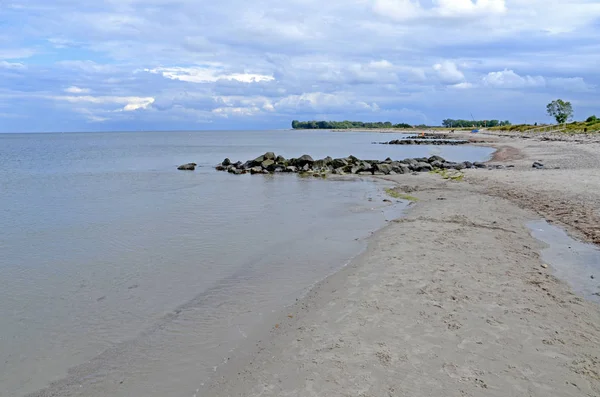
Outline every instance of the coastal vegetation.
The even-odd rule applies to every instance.
[[[404,123],[393,124],[389,121],[381,122],[342,121],[341,122],[335,121],[302,121],[294,120],[292,123],[292,129],[346,129],[359,128],[370,129],[403,128],[405,129],[414,127],[410,124]]]
[[[417,202],[419,199],[413,196],[403,193],[399,192],[396,190],[392,188],[388,188],[386,189],[385,190],[386,194],[391,197],[396,199],[414,202]]]
[[[548,104],[546,109],[548,115],[555,118],[558,124],[562,124],[572,119],[573,113],[573,109],[571,103],[567,101],[563,101],[562,99],[557,99]]]
[[[511,125],[510,121],[506,120],[505,121],[493,120],[472,120],[450,119],[446,119],[442,121],[442,126],[448,128],[461,128],[484,127],[509,126]]]

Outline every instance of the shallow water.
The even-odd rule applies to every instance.
[[[226,157],[243,162],[270,150],[287,157],[308,154],[316,157],[353,155],[371,159],[418,157],[438,154],[450,160],[487,160],[493,149],[477,147],[401,147],[370,144],[375,133],[355,133],[266,131],[258,132],[195,132],[50,134],[0,134],[0,272],[0,396],[22,396],[70,375],[74,383],[84,382],[83,395],[190,396],[232,350],[244,342],[265,322],[269,314],[290,304],[311,285],[342,266],[364,247],[364,238],[401,212],[402,204],[390,207],[383,203],[383,186],[365,179],[348,182],[300,178],[294,175],[260,176],[220,174],[211,167]],[[177,172],[176,165],[193,161],[202,166],[195,172]],[[399,139],[401,134],[386,134],[386,139]]]
[[[551,266],[556,276],[569,284],[573,291],[593,301],[600,302],[600,251],[595,245],[583,243],[573,239],[562,229],[549,224],[543,220],[527,223],[534,237],[548,245],[542,252],[542,259]]]

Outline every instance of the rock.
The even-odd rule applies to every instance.
[[[246,161],[242,166],[236,168],[248,169],[253,167],[254,165],[255,167],[254,162],[253,160],[248,160],[250,161]]]
[[[232,164],[230,159],[229,158],[225,158],[221,164],[226,167]]]
[[[373,168],[377,171],[375,172],[380,172],[386,175],[393,171],[393,168],[391,164],[390,164],[380,163],[382,164],[376,164]]]
[[[435,155],[430,157],[426,160],[430,163],[436,162],[443,163],[447,160],[439,156]]]
[[[333,170],[333,174],[339,175],[343,175],[345,174],[344,169],[343,167],[338,167],[340,168],[337,168]]]
[[[228,167],[227,171],[230,173],[235,173],[235,172],[237,169],[235,167],[231,165],[231,166]]]
[[[323,159],[325,165],[330,165],[332,163],[333,159],[329,156],[328,156]]]
[[[495,169],[504,169],[507,168],[503,165],[497,165],[496,164]]]
[[[464,164],[465,164],[465,168],[469,168],[467,169],[473,168],[473,163],[469,162],[470,161],[465,161]]]
[[[389,203],[393,202],[392,201],[388,199],[384,199],[383,202]]]
[[[397,173],[396,172],[392,170],[393,171],[389,171],[391,172],[387,175],[397,175]]]
[[[257,166],[261,164],[265,160],[264,156],[260,156],[256,158],[251,162],[251,167]]]
[[[443,164],[441,161],[436,160],[430,163],[431,164],[433,168],[442,168]]]
[[[223,171],[227,170],[227,167],[226,167],[222,165],[218,165],[214,168],[218,171]]]
[[[304,166],[301,167],[302,170],[306,172],[308,172],[310,170],[310,166],[309,163],[305,163]]]
[[[473,165],[476,168],[487,168],[487,167],[484,163],[478,162],[474,162]]]
[[[250,168],[250,174],[254,175],[255,174],[262,173],[263,170],[262,167],[257,166],[255,167]]]
[[[331,165],[333,166],[334,170],[335,169],[347,166],[349,162],[342,158],[332,159]]]
[[[373,175],[386,175],[384,172],[378,171],[373,171]]]
[[[546,264],[542,264],[541,267],[544,268],[548,268],[548,265]]]
[[[284,165],[286,163],[286,159],[285,158],[281,156],[277,156],[277,158],[275,160],[276,163]]]
[[[360,160],[356,157],[352,155],[351,155],[347,158],[346,159],[348,163],[350,163],[355,164],[359,162]]]
[[[281,173],[285,170],[281,167],[276,167],[274,171],[276,173]]]
[[[361,168],[362,167],[356,166],[352,166],[350,170],[350,173],[354,174],[358,174],[360,172]]]
[[[373,168],[371,164],[365,161],[361,161],[363,162],[360,162],[359,166],[362,171],[372,171],[372,167]]]
[[[293,165],[295,165],[299,167],[303,167],[306,165],[312,165],[314,162],[313,158],[311,156],[307,155],[303,155],[295,160]]]
[[[365,171],[361,171],[357,173],[359,174],[357,175],[373,175],[373,173],[371,172]]]
[[[433,168],[431,165],[431,164],[424,162],[419,162],[411,166],[411,168],[413,171],[424,172],[433,170]]]
[[[196,163],[187,163],[189,164],[180,165],[177,169],[179,170],[194,171],[197,165]]]
[[[268,170],[264,169],[262,170],[262,174],[270,174],[270,172]]]
[[[269,159],[265,160],[261,163],[261,167],[264,169],[270,170],[269,168],[275,165],[275,161],[272,159]]]
[[[540,163],[542,162],[535,162],[533,163],[532,168],[539,169],[540,169],[544,168],[544,164]]]
[[[289,166],[285,168],[285,172],[296,173],[297,171],[297,167],[293,166]]]
[[[466,168],[467,168],[465,163],[464,162],[462,163],[457,163],[454,167],[454,169],[458,170],[462,170]]]
[[[263,155],[263,156],[265,160],[275,160],[276,157],[274,153],[272,152],[268,152]]]
[[[245,174],[247,172],[244,170],[235,168],[234,170],[233,168],[233,172],[236,176],[237,175]]]

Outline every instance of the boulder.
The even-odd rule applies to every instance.
[[[543,164],[540,162],[537,161],[533,163],[532,168],[539,169],[540,169],[544,168],[544,164]]]
[[[359,173],[361,169],[361,167],[357,166],[352,166],[350,170],[350,173],[355,174]]]
[[[487,167],[484,163],[480,162],[474,162],[473,165],[475,168],[487,168]]]
[[[417,164],[413,166],[413,170],[416,171],[421,172],[425,172],[433,170],[433,168],[431,165],[431,164],[424,162],[418,162]]]
[[[436,160],[429,163],[431,164],[433,168],[442,168],[443,164],[443,162]]]
[[[380,172],[386,175],[393,171],[393,168],[391,164],[390,164],[380,163],[382,164],[377,164],[374,166],[375,172]]]
[[[237,168],[247,169],[252,168],[254,165],[254,161],[250,160],[248,161],[247,161],[241,166]]]
[[[371,172],[365,171],[362,171],[358,172],[358,175],[365,175],[363,176],[369,175],[373,175],[373,173]]]
[[[356,163],[360,161],[358,158],[352,155],[351,155],[345,159],[349,163],[355,164]]]
[[[285,158],[281,156],[277,156],[277,158],[275,160],[276,163],[280,164],[284,164],[286,163],[286,159]]]
[[[245,174],[247,172],[244,170],[235,168],[234,170],[233,168],[233,172],[236,176],[237,175]]]
[[[269,170],[269,168],[275,165],[275,161],[272,159],[266,159],[268,160],[264,160],[261,164],[261,166],[264,170],[265,169]]]
[[[197,165],[196,163],[188,163],[186,164],[180,165],[177,169],[179,170],[194,171]]]
[[[242,162],[240,161],[237,162],[233,164],[236,168],[242,168],[243,166]]]
[[[266,160],[265,159],[264,156],[259,156],[250,162],[250,167],[258,166],[261,165],[262,162]]]
[[[466,168],[471,169],[469,168],[473,168],[473,163],[469,162],[470,161],[465,161],[464,163]]]
[[[218,171],[224,171],[228,168],[222,165],[218,165],[214,168]]]
[[[231,164],[232,164],[230,159],[229,158],[225,158],[221,164],[226,167],[230,165]]]
[[[333,174],[342,175],[344,175],[345,174],[344,169],[343,167],[338,167],[340,168],[337,168],[333,170]]]
[[[263,170],[262,167],[257,166],[255,167],[250,168],[250,172],[252,175],[260,173],[262,173]]]
[[[348,165],[348,161],[345,159],[341,158],[337,158],[332,160],[331,164],[334,168],[335,169],[347,166]]]
[[[457,163],[454,167],[454,169],[458,170],[462,170],[466,168],[467,168],[465,163],[464,162],[462,163]]]
[[[306,165],[312,165],[314,162],[313,158],[311,156],[307,155],[304,155],[300,157],[296,159],[295,158],[294,165],[295,165],[299,167],[303,167]]]
[[[372,171],[372,166],[369,162],[363,161],[359,163],[359,166],[362,171]]]
[[[264,160],[275,160],[276,157],[274,153],[272,152],[268,152],[263,155]]]
[[[285,168],[285,172],[296,173],[297,171],[297,167],[293,166],[288,166]]]
[[[284,169],[281,167],[276,167],[274,171],[276,173],[280,173],[284,172]]]
[[[304,166],[301,167],[302,171],[307,172],[310,170],[310,166],[309,163],[305,163]]]

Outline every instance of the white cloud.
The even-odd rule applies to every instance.
[[[457,84],[465,80],[464,74],[459,70],[457,65],[453,62],[449,61],[445,61],[434,65],[433,68],[437,73],[441,81],[446,84]]]
[[[25,69],[26,67],[23,63],[19,63],[3,61],[0,61],[0,68],[9,69],[14,69],[12,70],[21,69]]]
[[[151,97],[129,97],[107,96],[100,96],[96,97],[92,96],[56,96],[51,98],[53,99],[75,103],[89,103],[102,105],[109,104],[125,105],[119,111],[132,111],[140,109],[146,109],[155,102],[155,98]]]
[[[464,83],[459,83],[448,86],[451,88],[460,89],[470,89],[475,87],[475,85],[471,83],[467,82],[462,82]]]
[[[275,109],[279,111],[322,111],[326,112],[343,111],[365,111],[370,112],[379,110],[379,106],[375,103],[369,104],[362,101],[355,101],[347,95],[341,94],[330,94],[319,92],[312,92],[299,95],[290,95],[278,101],[274,104]]]
[[[385,17],[398,21],[402,21],[416,18],[423,15],[423,9],[418,1],[408,0],[375,0],[373,7],[374,12]]]
[[[505,71],[491,72],[484,76],[482,80],[484,85],[500,88],[513,88],[536,87],[540,87],[545,86],[546,82],[543,76],[520,76],[512,70],[505,69]]]
[[[90,91],[90,89],[82,88],[75,86],[71,86],[63,90],[67,93],[76,94],[80,94],[89,93]]]
[[[588,92],[594,90],[595,86],[586,83],[583,78],[579,77],[573,77],[571,78],[556,78],[548,79],[548,83],[547,83],[549,87],[558,88],[566,91],[581,92]]]
[[[273,76],[267,75],[248,73],[236,73],[226,74],[216,68],[208,66],[209,67],[160,67],[152,69],[144,69],[145,73],[159,74],[168,79],[194,83],[205,83],[216,82],[220,80],[225,80],[249,83],[266,82],[275,80]]]
[[[434,11],[442,16],[455,17],[465,17],[486,16],[502,14],[507,11],[505,0],[475,0],[474,2],[470,0],[436,0],[437,6]]]

